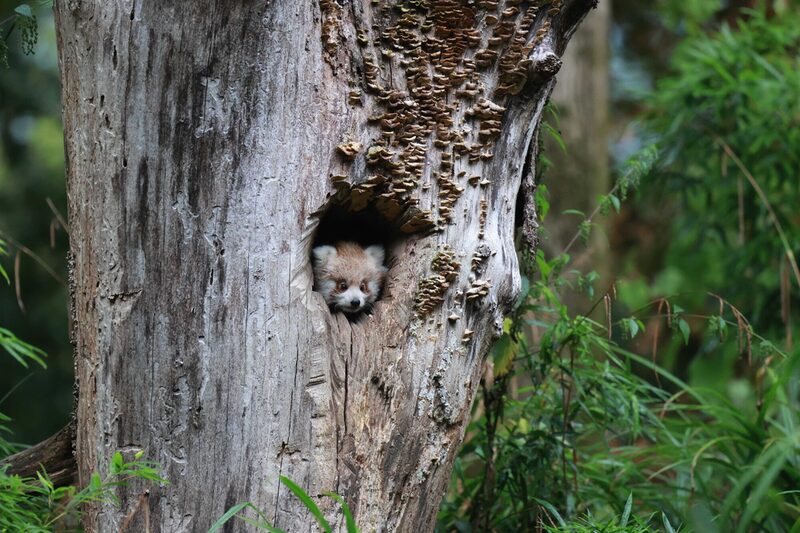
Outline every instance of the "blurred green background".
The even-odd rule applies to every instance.
[[[0,397],[4,398],[0,410],[12,418],[13,440],[25,443],[35,443],[60,429],[69,420],[72,404],[72,357],[68,334],[68,290],[66,286],[68,237],[61,227],[54,223],[55,216],[47,200],[66,218],[66,205],[63,138],[61,121],[60,90],[54,27],[51,8],[44,6],[34,8],[38,21],[38,41],[33,55],[22,54],[18,31],[12,31],[8,40],[9,50],[8,67],[0,67],[0,239],[7,240],[10,256],[1,259],[12,277],[18,259],[18,280],[12,279],[11,287],[0,287],[0,325],[47,352],[47,370],[32,366],[26,370],[6,356],[0,358]],[[5,20],[12,15],[19,2],[0,0],[0,20]],[[7,23],[3,28],[4,35],[10,28]],[[50,273],[38,261],[47,265]]]

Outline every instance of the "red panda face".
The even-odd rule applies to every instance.
[[[340,242],[333,246],[320,246],[313,249],[314,277],[314,290],[321,293],[332,310],[344,312],[353,315],[370,310],[380,294],[387,269],[383,264],[384,251],[382,246],[371,246],[366,249],[355,243],[347,242]]]

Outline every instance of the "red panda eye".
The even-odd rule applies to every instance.
[[[348,286],[345,280],[339,280],[337,283],[337,290],[341,291],[345,291],[347,288]]]
[[[368,283],[366,281],[362,281],[360,285],[360,290],[365,293],[368,293],[369,291]]]

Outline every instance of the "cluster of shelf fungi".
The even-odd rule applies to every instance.
[[[374,0],[349,12],[335,0],[320,0],[324,57],[339,76],[346,70],[349,80],[348,104],[365,107],[371,112],[367,119],[370,140],[363,143],[345,137],[337,148],[348,172],[329,176],[337,192],[334,202],[346,203],[349,210],[358,211],[370,205],[402,235],[442,231],[459,215],[459,199],[468,187],[479,189],[478,216],[478,239],[483,241],[489,203],[488,196],[493,180],[482,172],[494,155],[493,147],[502,130],[507,99],[521,92],[531,74],[532,53],[550,31],[550,20],[560,12],[562,0],[524,2],[520,0],[412,0],[392,2]],[[421,281],[413,304],[416,317],[424,319],[442,302],[446,291],[457,276],[460,265],[453,250],[442,244],[432,260],[431,275]],[[470,287],[457,292],[461,304],[487,296],[491,281],[480,278],[491,252],[485,244],[476,251],[471,263]],[[358,48],[343,61],[342,41],[348,41],[347,31],[354,31]],[[461,214],[465,217],[474,204],[465,202]],[[434,200],[428,194],[432,184],[437,186]],[[463,341],[470,341],[472,332],[466,329]],[[456,321],[459,315],[451,314],[447,320]]]

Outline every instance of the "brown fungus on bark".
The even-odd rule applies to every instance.
[[[465,329],[462,337],[462,341],[464,344],[468,344],[472,339],[474,332],[474,331],[469,329]]]
[[[491,286],[490,280],[482,280],[476,279],[471,285],[471,286],[465,293],[466,302],[478,302],[487,295]]]
[[[492,251],[488,244],[482,243],[477,246],[471,261],[471,271],[478,277],[482,276],[486,269],[486,265],[489,258],[492,254]]]
[[[361,143],[352,140],[348,140],[338,145],[337,149],[342,156],[349,160],[355,159],[359,152],[361,151],[362,147]]]
[[[430,314],[435,308],[443,302],[445,293],[453,281],[457,278],[460,267],[460,263],[456,261],[454,252],[446,245],[439,249],[432,260],[431,266],[432,274],[421,281],[414,300],[414,309],[417,316],[423,318]]]
[[[419,208],[418,200],[409,198],[404,190],[394,184],[383,175],[372,175],[365,182],[355,185],[350,183],[347,175],[333,175],[330,179],[337,191],[313,216],[319,223],[314,242],[318,244],[335,242],[341,240],[352,240],[363,243],[381,243],[387,246],[402,236],[427,233],[435,228],[430,212]]]
[[[321,27],[323,48],[325,53],[325,59],[331,67],[335,69],[336,57],[338,52],[342,22],[342,8],[336,0],[319,0],[319,2],[322,18],[322,25]]]
[[[346,203],[351,213],[369,207],[389,221],[395,231],[408,234],[432,229],[442,231],[453,222],[454,212],[467,184],[485,189],[497,178],[482,177],[490,168],[497,140],[502,134],[509,97],[518,94],[528,83],[538,85],[550,78],[559,65],[548,56],[553,53],[551,17],[559,16],[563,0],[524,2],[520,0],[463,2],[459,0],[411,0],[400,3],[373,1],[369,7],[374,23],[367,28],[359,19],[353,21],[360,60],[352,75],[348,99],[372,110],[360,141],[367,147],[363,150],[342,144],[338,148],[343,157],[354,161],[350,179],[340,175],[332,177],[340,206]],[[338,34],[329,30],[341,23],[342,11],[338,6],[322,0],[325,50]],[[413,308],[427,315],[428,303],[438,300],[421,294],[435,294],[438,279],[425,280]],[[479,201],[477,238],[484,240],[489,209],[489,198],[484,191]],[[488,286],[467,288],[469,302],[488,292]]]
[[[479,231],[478,235],[479,239],[483,239],[485,235],[485,227],[488,211],[488,203],[485,199],[481,199],[480,202],[479,225]]]

